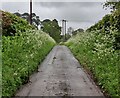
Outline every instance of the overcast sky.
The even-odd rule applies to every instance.
[[[33,3],[33,12],[40,17],[40,20],[49,19],[56,19],[58,20],[60,25],[61,25],[61,21],[62,19],[66,19],[68,21],[67,23],[67,27],[73,27],[74,29],[81,28],[85,29],[89,27],[99,21],[104,16],[109,13],[111,12],[108,10],[103,9],[103,2],[38,2],[38,1]],[[13,13],[17,12],[22,13],[26,12],[29,13],[29,2],[3,2],[2,5],[2,10],[11,12]]]

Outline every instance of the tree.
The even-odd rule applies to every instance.
[[[39,20],[39,16],[38,16],[34,13],[32,13],[32,23],[37,29],[38,27],[41,23],[40,18]],[[24,19],[29,22],[30,15],[28,14],[30,13],[25,13],[21,14],[17,12],[15,13],[14,14]]]
[[[51,21],[52,20],[46,19],[42,21],[41,24],[42,25],[41,29],[45,32],[49,34],[56,42],[60,42],[60,38],[61,28],[58,24],[58,21],[55,19]]]
[[[38,18],[40,17],[35,15],[37,14],[33,13],[32,14],[32,24],[38,28],[38,27],[41,23],[40,19]]]
[[[17,12],[13,14],[16,14],[14,15],[21,17],[21,14]]]
[[[73,30],[73,35],[76,35],[77,33],[84,32],[84,29],[80,28],[78,29],[74,31]]]
[[[113,10],[111,11],[119,10],[120,12],[120,0],[116,0],[112,1],[110,0],[106,2],[103,7],[111,7],[109,8]]]
[[[21,17],[25,19],[29,22],[29,13],[24,13],[20,15],[22,16]]]
[[[67,33],[68,31],[68,33],[71,37],[73,34],[74,29],[71,27],[69,27]]]

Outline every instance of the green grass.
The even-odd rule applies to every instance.
[[[112,43],[113,43],[114,39],[115,38],[108,35],[104,35],[100,33],[97,33],[100,31],[93,31],[95,32],[91,32],[87,33],[87,32],[79,34],[75,36],[74,36],[65,43],[71,50],[78,60],[80,61],[81,65],[93,73],[94,76],[97,81],[97,83],[101,88],[102,90],[108,94],[108,96],[118,96],[120,94],[119,89],[119,78],[118,67],[120,63],[119,56],[120,51],[118,50],[114,50]],[[114,32],[116,31],[111,31],[111,33]]]
[[[19,36],[6,36],[8,37],[3,36],[2,39],[3,46],[2,47],[2,63],[3,67],[2,68],[2,96],[13,96],[18,88],[23,84],[27,82],[29,75],[33,73],[38,67],[38,63],[39,65],[48,53],[53,47],[55,45],[55,41],[48,35],[45,33],[41,31],[31,30],[33,31],[23,32],[25,33],[20,33]]]
[[[0,57],[2,56],[2,60],[0,64],[2,63],[2,71],[1,70],[2,74],[2,96],[9,96],[9,97],[13,96],[18,88],[20,88],[21,85],[27,82],[30,75],[36,70],[37,70],[38,66],[49,52],[53,47],[56,43],[55,42],[50,36],[43,32],[38,30],[38,32],[35,27],[31,25],[25,20],[15,15],[8,12],[5,12],[0,10],[0,13],[2,13],[2,22],[2,54],[0,52]],[[1,66],[0,68],[1,69]]]
[[[1,46],[1,39],[0,41],[0,98],[2,95],[2,59]]]

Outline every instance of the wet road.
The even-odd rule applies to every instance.
[[[55,46],[40,66],[38,70],[38,72],[31,76],[30,81],[29,83],[25,85],[17,92],[16,96],[103,96],[103,95],[96,85],[94,83],[84,71],[80,64],[79,63],[74,57],[70,51],[66,46],[61,46],[57,45],[59,46]]]

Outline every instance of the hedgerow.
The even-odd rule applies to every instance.
[[[118,74],[119,69],[118,68],[120,63],[119,56],[119,50],[116,51],[113,47],[113,43],[115,39],[109,35],[104,35],[100,33],[98,32],[100,31],[89,32],[88,34],[87,32],[79,34],[75,36],[66,42],[66,45],[69,47],[76,57],[85,68],[86,69],[92,72],[95,78],[96,81],[97,79],[97,84],[103,89],[103,93],[104,92],[110,96],[118,96],[119,94],[119,72]],[[110,31],[110,33],[117,32],[115,31]]]
[[[3,64],[2,71],[2,96],[9,96],[14,95],[15,92],[20,86],[21,85],[27,81],[30,74],[37,69],[38,65],[45,57],[55,44],[55,41],[45,33],[41,31],[38,31],[34,30],[36,31],[31,31],[25,32],[15,36],[3,36],[2,39],[2,66]]]
[[[113,32],[112,35],[113,35],[115,39],[113,43],[115,43],[113,45],[115,50],[119,50],[120,48],[120,11],[118,10],[115,11],[110,14],[105,15],[102,19],[103,20],[101,20],[97,23],[86,30],[89,32],[97,30],[99,30],[98,34],[99,33],[102,33],[103,35],[108,34],[106,35],[111,35],[110,32],[111,34],[110,30],[114,31],[117,30],[117,32]]]
[[[0,40],[0,98],[2,94],[2,52],[1,49],[2,51],[1,46],[1,39]],[[1,38],[1,36],[0,37]]]
[[[15,36],[15,34],[19,32],[23,33],[30,29],[35,29],[35,27],[29,24],[26,20],[19,17],[15,15],[8,12],[5,12],[0,10],[0,12],[2,15],[2,35],[5,36]]]
[[[69,47],[76,57],[84,67],[92,73],[97,83],[101,88],[105,95],[110,96],[120,96],[120,73],[119,75],[120,65],[119,67],[120,61],[119,57],[120,51],[120,11],[118,10],[116,10],[112,12],[112,13],[105,16],[97,23],[86,30],[86,32],[78,34],[79,35],[74,36],[66,42],[66,45]]]
[[[2,13],[2,53],[2,96],[8,96],[10,97],[14,95],[17,90],[18,89],[19,89],[21,85],[27,82],[29,77],[38,67],[38,66],[45,57],[55,44],[55,42],[50,36],[43,32],[39,30],[36,30],[36,28],[29,24],[27,21],[8,12],[0,11],[0,13]]]

